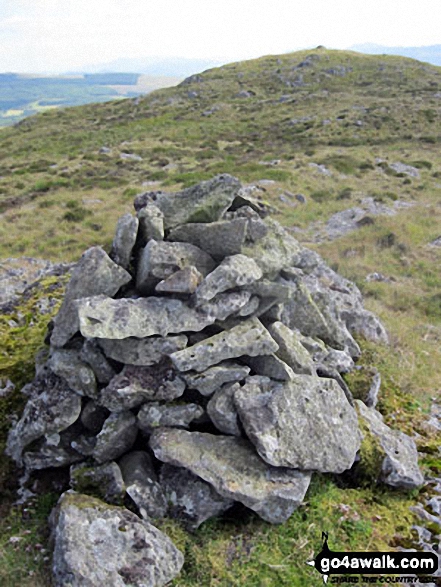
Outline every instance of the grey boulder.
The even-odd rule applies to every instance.
[[[145,433],[149,434],[159,427],[171,427],[188,428],[190,424],[193,420],[201,418],[205,413],[202,407],[193,403],[187,403],[179,405],[167,404],[161,404],[157,402],[150,402],[143,405],[137,415],[139,429]]]
[[[120,505],[122,504],[125,492],[125,487],[120,468],[115,462],[111,462],[96,466],[81,463],[70,466],[70,484],[71,488],[80,493],[87,493],[100,498],[109,503]]]
[[[102,463],[116,459],[129,450],[134,444],[138,431],[136,423],[136,418],[129,410],[121,413],[112,413],[105,421],[102,429],[96,437],[96,444],[94,449],[92,455],[98,463]]]
[[[238,416],[234,401],[234,394],[240,387],[240,383],[233,383],[222,386],[219,390],[215,392],[213,396],[207,404],[207,411],[210,418],[213,423],[218,430],[225,434],[241,437],[241,431],[239,425]]]
[[[130,274],[111,260],[109,256],[99,247],[92,247],[84,253],[72,272],[72,276],[66,288],[64,299],[59,311],[54,321],[54,328],[50,339],[53,346],[60,347],[64,346],[79,329],[79,323],[75,299],[99,295],[113,296],[124,285],[131,281]]]
[[[163,429],[154,432],[150,440],[150,445],[156,457],[163,462],[185,468],[213,486],[216,491],[225,498],[240,502],[254,511],[265,520],[272,523],[281,523],[286,521],[303,500],[310,481],[310,473],[272,467],[263,461],[256,453],[253,446],[247,440],[231,436],[215,436],[210,434],[173,429]]]
[[[203,275],[199,272],[197,268],[193,266],[188,266],[183,269],[178,270],[167,278],[159,282],[156,286],[155,291],[161,293],[189,294],[193,294],[203,279]]]
[[[250,371],[249,367],[230,361],[225,361],[206,370],[200,373],[186,373],[182,375],[190,389],[197,389],[203,396],[210,396],[225,383],[234,382],[245,380]]]
[[[174,545],[169,538],[148,522],[140,519],[127,509],[108,505],[97,499],[80,493],[68,492],[63,494],[51,516],[53,531],[54,549],[52,569],[55,587],[102,587],[106,585],[114,587],[125,587],[129,584],[133,587],[160,587],[166,585],[179,573],[184,561],[183,555]]]
[[[88,364],[81,360],[79,352],[72,349],[52,349],[48,363],[48,366],[53,373],[64,379],[71,389],[81,395],[93,398],[97,398],[97,387],[95,375],[93,370]]]
[[[150,202],[138,211],[137,216],[139,220],[139,231],[142,239],[145,243],[152,239],[156,241],[164,240],[164,216],[160,209],[154,204]]]
[[[110,254],[109,255],[113,261],[125,269],[129,267],[132,255],[132,252],[136,242],[138,230],[139,221],[137,217],[134,217],[130,214],[125,214],[118,220],[115,234]]]
[[[176,351],[185,348],[187,344],[187,337],[184,335],[172,335],[165,337],[158,337],[142,338],[130,337],[118,340],[116,339],[99,339],[99,344],[107,357],[127,365],[146,366],[150,366],[160,362],[165,357]]]
[[[261,378],[249,377],[245,386],[235,393],[235,404],[247,435],[255,446],[258,453],[265,461],[274,466],[333,473],[340,473],[352,467],[361,443],[361,434],[359,430],[357,414],[346,398],[345,394],[334,380],[304,375],[296,375],[294,380],[281,384],[273,384],[271,388],[261,385]]]
[[[278,343],[279,347],[275,354],[292,369],[294,373],[312,375],[314,372],[314,367],[312,357],[302,344],[300,335],[286,326],[281,322],[277,321],[268,326],[268,330],[273,339]]]

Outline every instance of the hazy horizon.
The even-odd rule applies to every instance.
[[[360,0],[337,0],[331,4],[321,0],[300,0],[294,5],[284,0],[274,0],[270,3],[264,0],[229,0],[209,5],[206,0],[165,0],[143,4],[133,0],[79,0],[70,4],[57,0],[3,0],[0,7],[0,71],[22,73],[60,73],[98,70],[117,60],[168,60],[172,59],[197,60],[218,65],[225,63],[323,45],[329,48],[346,49],[356,45],[371,44],[392,47],[416,47],[436,45],[441,42],[438,24],[441,20],[441,4],[438,0],[402,1],[399,6],[391,0],[364,2]]]

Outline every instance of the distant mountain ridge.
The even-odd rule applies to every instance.
[[[392,47],[369,43],[352,45],[349,49],[355,51],[368,54],[387,54],[408,57],[421,61],[430,63],[434,65],[441,66],[441,44],[427,46],[409,47]]]
[[[187,77],[191,75],[227,63],[223,61],[211,59],[196,59],[176,57],[155,57],[125,58],[123,57],[106,63],[94,64],[81,69],[81,73],[100,73],[137,72],[143,74],[152,76]]]

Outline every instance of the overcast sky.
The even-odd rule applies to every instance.
[[[0,71],[35,72],[62,72],[76,70],[91,64],[102,64],[121,57],[129,58],[155,56],[215,59],[226,62],[280,53],[321,44],[331,48],[346,48],[352,45],[368,42],[391,46],[412,46],[441,44],[441,0],[167,0],[0,0]]]

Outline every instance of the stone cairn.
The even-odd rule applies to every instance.
[[[363,437],[370,434],[381,457],[378,479],[394,487],[414,488],[424,481],[418,468],[416,446],[409,437],[386,426],[375,406],[380,383],[378,375],[363,401],[355,400],[341,374],[354,369],[361,350],[352,334],[385,344],[388,336],[376,317],[364,309],[358,287],[332,271],[317,254],[303,247],[276,222],[268,218],[255,186],[244,187],[232,176],[222,175],[177,193],[151,192],[138,195],[134,203],[137,214],[120,217],[109,256],[99,246],[88,249],[75,267],[50,335],[49,350],[37,357],[36,378],[22,390],[29,398],[22,416],[10,432],[7,451],[29,478],[41,469],[70,467],[70,490],[63,494],[52,515],[54,546],[53,571],[56,585],[164,585],[180,572],[184,555],[151,522],[167,515],[181,519],[193,530],[209,518],[220,514],[239,502],[271,524],[283,523],[302,502],[314,472],[340,474],[357,465]]]

